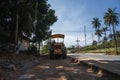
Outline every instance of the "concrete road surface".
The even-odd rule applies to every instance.
[[[72,54],[66,54],[70,57],[76,58],[80,59],[78,58],[82,59],[81,58],[89,60],[100,60],[113,61],[120,61],[120,54],[119,56],[117,55],[106,55],[102,53],[94,54],[96,53],[78,53],[80,54],[74,53],[75,54],[70,53]]]
[[[120,80],[120,56],[118,55],[106,55],[102,53],[96,54],[91,53],[85,54],[83,53],[79,54],[75,53],[77,54],[68,54],[68,56],[73,58],[74,59],[80,62],[81,63],[83,63],[90,67],[92,67],[93,72],[96,68],[102,71],[102,73],[107,75],[107,77],[110,73],[111,78],[110,76],[110,80]],[[113,76],[114,75],[116,76]]]

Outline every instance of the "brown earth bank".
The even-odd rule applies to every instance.
[[[6,53],[2,54],[0,54],[0,80],[104,80],[104,79],[91,71],[84,66],[80,64],[76,63],[70,58],[64,59],[60,59],[50,60],[48,56],[48,55],[38,57],[22,54]]]
[[[32,67],[33,67],[38,64],[39,64],[39,61],[41,61],[40,58],[29,55],[23,54],[8,53],[0,53],[0,80],[19,80],[18,77],[19,75],[23,74],[28,70],[32,69]]]

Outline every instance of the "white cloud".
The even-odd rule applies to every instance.
[[[80,40],[79,45],[81,46],[85,46],[85,39],[84,32],[79,32],[81,33],[65,33],[65,42],[66,46],[75,45],[77,45],[76,39],[77,41],[77,39]],[[86,41],[87,45],[88,45],[92,44],[92,40],[93,42],[92,37],[92,32],[91,34],[87,34],[86,37]],[[94,40],[97,40],[97,38],[98,37],[94,36]]]
[[[76,41],[77,38],[80,39],[81,42],[80,43],[81,46],[85,45],[84,44],[84,32],[83,34],[84,30],[84,25],[87,23],[88,24],[86,20],[87,20],[87,17],[85,16],[84,15],[85,10],[86,6],[85,4],[79,4],[72,6],[71,5],[73,4],[66,5],[68,4],[61,4],[61,5],[56,2],[53,2],[57,4],[55,5],[56,4],[51,5],[54,6],[51,8],[55,9],[57,17],[58,17],[58,21],[52,26],[53,34],[56,33],[60,33],[65,34],[66,38],[65,36],[65,44],[68,46],[72,45],[76,45],[77,44]]]
[[[88,0],[48,0],[49,2],[52,6],[51,8],[55,10],[56,14],[57,18],[58,16],[58,20],[51,28],[53,31],[53,33],[61,33],[66,35],[65,42],[67,46],[72,45],[76,45],[76,42],[77,36],[79,40],[80,38],[80,45],[83,46],[85,45],[84,38],[84,26],[86,26],[87,42],[87,44],[91,44],[92,42],[92,33],[94,33],[94,29],[92,27],[91,22],[94,17],[98,17],[103,18],[104,13],[105,11],[108,7],[108,6],[106,3],[106,2],[108,3],[109,2],[106,0],[102,0],[101,4],[106,4],[103,6],[98,6],[99,2],[95,0],[90,1]],[[116,1],[109,1],[111,4],[111,5],[109,5],[109,7],[112,5],[114,5],[116,6],[116,4],[113,4],[111,3],[116,2]],[[94,39],[97,40],[97,38],[95,35]],[[95,5],[94,3],[95,1]],[[118,8],[117,10],[119,10]]]

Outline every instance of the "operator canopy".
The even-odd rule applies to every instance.
[[[63,34],[54,34],[50,37],[55,38],[64,38],[66,36]]]

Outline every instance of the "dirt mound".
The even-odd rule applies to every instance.
[[[0,56],[0,80],[16,80],[16,79],[20,74],[24,73],[28,70],[33,66],[37,64],[39,64],[39,60],[40,58],[30,55],[22,54],[8,53],[1,53]]]

